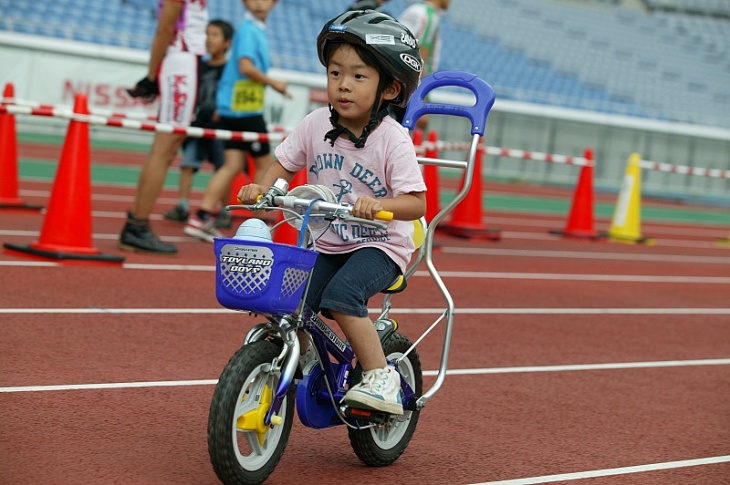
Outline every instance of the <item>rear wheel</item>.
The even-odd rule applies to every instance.
[[[280,373],[271,371],[270,364],[280,354],[281,346],[269,341],[257,341],[244,346],[233,355],[220,377],[211,402],[208,424],[208,449],[212,465],[219,479],[225,484],[260,484],[271,474],[283,455],[291,430],[294,411],[294,387],[287,393],[280,409],[281,425],[265,426],[264,419],[271,405],[274,393],[279,383]]]
[[[348,429],[351,446],[358,458],[366,464],[372,466],[386,466],[395,462],[407,447],[415,431],[419,416],[419,411],[410,411],[404,408],[404,414],[399,416],[392,415],[387,424],[362,430]],[[417,353],[414,349],[399,364],[400,373],[419,397],[422,393],[422,372],[420,360]],[[400,334],[395,333],[382,344],[386,358],[391,361],[401,358],[412,345],[409,339]],[[359,366],[354,370],[353,383],[359,382],[362,377],[362,370]]]

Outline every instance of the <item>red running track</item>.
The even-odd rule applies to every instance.
[[[498,482],[609,485],[714,485],[730,483],[730,309],[730,249],[712,244],[714,237],[727,237],[727,227],[645,224],[647,233],[658,234],[656,247],[558,239],[546,233],[563,223],[558,217],[488,213],[487,222],[504,230],[502,242],[478,242],[440,236],[436,261],[458,307],[446,384],[424,408],[413,443],[395,465],[381,469],[367,468],[352,454],[344,429],[311,430],[296,422],[285,456],[268,483],[466,484]],[[180,242],[181,256],[172,258],[128,254],[124,267],[39,265],[34,260],[0,254],[1,337],[0,342],[0,484],[217,484],[207,456],[206,424],[213,383],[254,319],[221,309],[215,301],[212,247],[184,237],[177,223],[157,219],[154,226],[164,238]],[[94,245],[103,252],[120,254],[114,246],[133,192],[125,188],[93,187]],[[418,272],[406,292],[395,299],[402,331],[414,339],[430,324],[443,304],[429,279]],[[44,215],[3,212],[0,217],[1,241],[26,244],[37,240]],[[440,357],[441,333],[439,329],[418,347],[431,383]],[[24,201],[42,204],[51,184],[21,182]],[[166,191],[158,212],[174,202],[174,194]]]

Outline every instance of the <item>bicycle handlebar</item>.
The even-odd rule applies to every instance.
[[[289,195],[276,195],[276,191],[271,190],[259,196],[255,204],[228,205],[227,210],[245,209],[253,212],[263,210],[277,209],[284,210],[288,209],[292,211],[298,216],[303,218],[302,210],[310,209],[310,217],[323,217],[328,220],[344,220],[369,225],[383,230],[387,229],[387,225],[381,221],[393,221],[393,213],[389,211],[378,211],[375,216],[375,220],[356,217],[352,215],[353,206],[348,204],[339,204],[328,202],[322,199],[314,199],[302,198]]]

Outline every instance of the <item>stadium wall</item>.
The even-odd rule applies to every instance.
[[[695,167],[730,170],[730,130],[708,127],[654,121],[500,100],[497,92],[498,99],[488,121],[486,143],[492,146],[581,157],[586,147],[594,148],[596,162],[595,183],[597,190],[618,191],[629,155],[637,151],[646,160]],[[91,110],[98,109],[155,113],[156,106],[146,106],[128,97],[124,91],[145,73],[148,54],[142,51],[31,36],[0,31],[0,84],[13,83],[17,98],[47,104],[72,105],[75,93],[87,93]],[[730,206],[730,179],[644,171],[641,190],[644,194],[676,199],[690,199]],[[293,126],[307,113],[324,102],[325,79],[321,76],[288,71],[275,71],[275,75],[288,81],[294,98],[287,102],[274,90],[267,92],[267,119],[270,123],[287,127]],[[575,167],[528,160],[489,156],[483,162],[483,171],[487,177],[526,183],[574,185],[577,174]],[[438,131],[440,140],[454,142],[468,141],[469,128],[466,120],[433,116],[429,128]],[[18,117],[18,130],[65,133],[66,121],[58,119]],[[92,137],[143,143],[151,138],[151,133],[92,126]],[[434,101],[468,105],[474,102],[469,92],[449,92],[436,90],[433,94]],[[448,158],[461,159],[464,154],[447,152],[440,155]]]

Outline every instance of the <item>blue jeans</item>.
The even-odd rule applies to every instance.
[[[328,310],[332,310],[348,315],[368,317],[367,301],[373,296],[390,286],[401,273],[399,267],[382,250],[375,248],[362,248],[350,253],[340,254],[319,254],[310,281],[310,286],[306,302],[315,312],[321,311],[325,317],[332,318]]]

